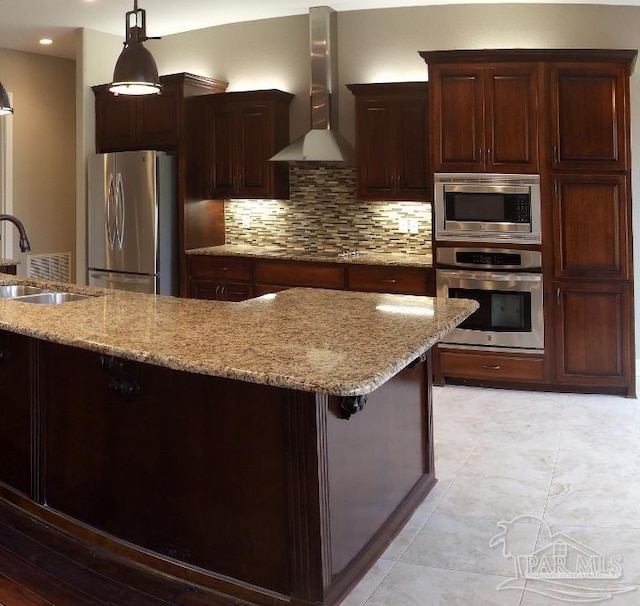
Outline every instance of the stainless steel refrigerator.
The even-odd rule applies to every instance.
[[[175,158],[158,151],[133,151],[92,155],[89,159],[88,184],[88,269],[90,285],[159,294],[177,294],[177,251]]]

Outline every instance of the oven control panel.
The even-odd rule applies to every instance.
[[[499,249],[464,247],[441,247],[436,250],[436,262],[438,267],[517,270],[541,271],[541,252],[521,249]]]

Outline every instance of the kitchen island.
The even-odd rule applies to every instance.
[[[362,576],[434,484],[428,348],[476,309],[475,302],[315,289],[294,289],[240,303],[210,302],[75,287],[93,296],[59,305],[39,305],[0,298],[0,399],[4,420],[0,437],[0,497],[62,530],[146,567],[255,604],[334,604]],[[1,283],[28,283],[8,276]]]

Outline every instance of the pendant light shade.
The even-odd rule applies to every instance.
[[[6,115],[13,114],[13,109],[10,104],[8,93],[0,81],[0,116]]]
[[[160,92],[161,87],[156,64],[152,54],[143,46],[143,42],[150,39],[146,34],[146,18],[145,11],[137,8],[137,0],[134,0],[134,10],[126,13],[126,36],[123,50],[118,59],[114,70],[113,81],[109,89],[114,94],[139,95],[156,94]]]

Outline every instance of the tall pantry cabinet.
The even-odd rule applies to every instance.
[[[450,51],[426,51],[420,53],[429,66],[431,135],[431,157],[435,172],[540,172],[541,181],[545,335],[544,376],[535,381],[553,388],[635,394],[629,83],[637,51],[615,50],[540,50]],[[531,381],[529,376],[514,374],[508,380],[524,384]],[[484,379],[471,373],[468,379]]]
[[[549,66],[550,132],[551,156],[550,160],[551,238],[544,251],[553,254],[553,301],[555,348],[555,380],[562,385],[623,387],[633,393],[634,328],[632,299],[633,275],[631,233],[629,79],[636,53],[621,51],[601,54],[594,52],[555,62]]]

